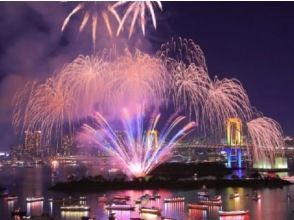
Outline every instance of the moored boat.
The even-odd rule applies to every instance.
[[[28,197],[27,199],[26,197],[26,202],[32,202],[43,201],[44,199],[44,197]]]
[[[185,198],[183,197],[175,197],[171,198],[168,198],[164,199],[164,202],[167,203],[180,202],[184,202],[185,200]]]
[[[240,210],[238,211],[219,211],[219,215],[222,216],[237,216],[242,215],[246,215],[250,212],[247,210]]]
[[[113,197],[113,200],[126,200],[126,201],[130,200],[130,196],[124,195],[117,195]]]
[[[208,205],[196,204],[188,204],[188,208],[191,209],[206,210],[208,210],[209,206]]]
[[[114,210],[121,211],[134,211],[135,209],[135,207],[131,205],[128,204],[124,205],[119,205],[111,204],[113,205],[109,205],[105,206],[106,211],[107,210],[111,210],[116,211]]]
[[[4,198],[8,201],[14,201],[18,199],[18,196],[8,196]]]
[[[218,201],[208,200],[203,200],[199,201],[199,204],[203,205],[214,206],[221,206],[222,205],[222,201]]]
[[[142,207],[139,209],[140,213],[145,213],[159,215],[161,214],[161,209],[153,207]]]
[[[89,211],[90,209],[90,207],[89,206],[81,205],[71,205],[67,206],[61,206],[60,209],[62,211],[78,211],[76,212],[85,211]]]

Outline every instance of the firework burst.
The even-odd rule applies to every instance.
[[[157,138],[157,130],[160,114],[158,114],[150,120],[150,122],[146,129],[144,125],[144,111],[142,107],[137,107],[135,117],[131,116],[130,112],[126,108],[122,112],[121,121],[124,129],[123,130],[124,137],[122,137],[118,134],[101,114],[95,113],[94,117],[97,125],[94,127],[84,124],[83,131],[80,135],[82,139],[95,144],[116,158],[126,174],[133,177],[143,177],[147,175],[158,166],[164,162],[169,158],[171,148],[182,138],[190,132],[195,126],[195,122],[190,122],[179,129],[178,128],[185,118],[181,116],[173,117],[170,118],[164,128],[159,132],[159,136]],[[95,127],[99,127],[98,131]]]
[[[109,15],[111,10],[109,5],[104,3],[92,2],[84,2],[77,4],[75,8],[70,12],[63,22],[63,24],[61,28],[62,31],[64,31],[70,21],[72,17],[78,13],[81,13],[83,17],[79,27],[79,32],[82,32],[85,28],[87,24],[91,23],[92,27],[92,35],[93,45],[95,49],[95,47],[97,32],[97,27],[99,23],[104,23],[110,37],[114,36],[113,35],[113,30],[111,24]],[[120,23],[121,22],[119,17],[116,13],[112,13],[116,15],[115,17],[118,23]]]
[[[268,160],[273,163],[275,156],[283,153],[284,144],[283,137],[283,133],[281,128],[279,124],[274,120],[270,118],[266,117],[260,117],[247,122],[248,133],[249,135],[249,143],[252,147],[251,151],[253,152],[253,157],[255,161],[261,161]]]
[[[160,1],[136,1],[132,2],[124,1],[120,1],[109,7],[111,8],[111,12],[117,17],[119,16],[117,10],[118,6],[122,6],[127,4],[127,8],[120,22],[117,32],[117,36],[120,34],[126,21],[129,16],[132,16],[131,21],[129,32],[129,38],[133,34],[136,21],[138,21],[140,24],[143,35],[145,35],[145,31],[146,19],[147,12],[149,12],[151,16],[153,25],[156,30],[157,25],[155,13],[154,8],[159,7],[161,11],[162,9],[162,5]]]
[[[224,79],[220,80],[216,79],[212,82],[208,91],[207,98],[204,107],[205,121],[204,119],[203,123],[208,123],[209,131],[214,132],[221,135],[223,130],[225,127],[225,123],[228,118],[235,117],[245,120],[249,118],[251,113],[251,109],[249,100],[246,92],[239,81],[235,79]]]

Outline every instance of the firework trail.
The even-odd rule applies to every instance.
[[[166,69],[161,60],[144,53],[137,50],[133,54],[127,50],[121,55],[114,56],[109,50],[103,53],[91,56],[79,56],[70,63],[66,65],[43,84],[34,83],[33,89],[26,88],[15,95],[13,120],[14,127],[18,130],[23,123],[22,131],[27,130],[33,131],[40,130],[45,135],[41,135],[48,141],[54,132],[59,136],[63,131],[63,123],[70,125],[74,121],[87,117],[94,110],[104,113],[106,112],[115,114],[116,109],[125,106],[130,108],[138,103],[143,104],[148,108],[152,107],[157,109],[167,102],[168,75]]]
[[[113,32],[109,15],[110,13],[110,6],[104,3],[98,2],[100,3],[94,2],[82,2],[77,5],[68,15],[63,22],[63,24],[61,28],[62,31],[64,31],[70,21],[72,17],[78,13],[81,13],[83,17],[79,27],[79,32],[82,32],[85,28],[88,23],[91,23],[92,27],[92,37],[94,49],[95,47],[97,31],[97,25],[101,23],[99,22],[104,23],[104,24],[110,37],[114,36],[113,35]],[[119,17],[116,13],[112,13],[116,15],[115,18],[119,24],[121,22]]]
[[[225,127],[225,123],[228,118],[235,117],[245,120],[249,118],[251,113],[251,108],[249,100],[246,92],[239,81],[235,79],[225,79],[219,80],[216,78],[212,82],[209,89],[206,101],[204,105],[205,120],[202,122],[208,125],[208,130],[217,134],[222,135],[222,132]]]
[[[129,38],[133,34],[136,21],[138,21],[140,24],[142,31],[143,35],[145,35],[146,16],[147,12],[149,12],[151,16],[153,25],[156,30],[157,25],[155,13],[154,8],[159,7],[161,11],[162,9],[162,5],[160,1],[136,1],[132,2],[126,1],[119,1],[111,6],[110,8],[112,13],[117,17],[119,17],[117,10],[118,7],[127,4],[127,8],[121,19],[117,32],[117,37],[123,29],[123,27],[128,17],[132,15],[130,27],[129,32]]]
[[[160,118],[160,114],[158,114],[150,120],[147,130],[144,125],[144,111],[141,107],[137,107],[136,114],[133,118],[127,109],[123,110],[121,119],[124,130],[124,137],[119,136],[108,122],[101,114],[97,113],[94,116],[96,122],[96,126],[92,127],[88,125],[84,125],[84,129],[80,136],[83,140],[96,144],[118,160],[123,171],[128,175],[134,177],[143,177],[147,175],[155,168],[164,162],[169,158],[171,149],[179,140],[192,131],[195,126],[195,122],[190,122],[180,129],[178,131],[177,127],[182,123],[185,118],[181,116],[170,118],[164,128],[159,132],[159,136],[157,141],[157,130],[158,122]],[[95,127],[99,127],[98,131]]]
[[[176,67],[173,67],[178,65],[178,63],[182,63],[188,66],[191,64],[193,64],[199,68],[201,68],[206,72],[208,72],[205,57],[203,52],[199,45],[196,44],[192,39],[188,39],[179,37],[175,39],[171,37],[170,41],[166,42],[167,43],[162,44],[160,49],[157,53],[157,56],[163,60],[169,68],[174,68]]]
[[[248,133],[249,135],[249,141],[252,149],[253,157],[255,161],[269,160],[270,162],[274,162],[275,156],[283,153],[284,143],[283,139],[282,130],[279,124],[274,120],[270,118],[266,117],[260,117],[247,122]]]
[[[201,116],[204,104],[207,98],[208,90],[210,86],[210,79],[207,73],[200,67],[191,64],[187,67],[183,63],[179,62],[172,70],[171,78],[172,78],[171,82],[172,96],[174,105],[176,109],[180,110],[181,108],[185,110],[189,116],[190,119],[192,115],[198,120],[202,120]]]

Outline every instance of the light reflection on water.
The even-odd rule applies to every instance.
[[[79,193],[74,193],[70,195],[66,193],[47,191],[53,182],[65,180],[68,175],[72,173],[76,173],[81,176],[87,172],[84,168],[78,167],[65,167],[61,166],[56,170],[54,176],[51,169],[46,167],[28,168],[15,168],[9,171],[4,168],[0,171],[0,184],[9,188],[11,194],[19,196],[18,200],[9,202],[3,199],[0,200],[0,207],[1,219],[9,219],[11,215],[11,211],[19,207],[27,211],[28,214],[39,215],[45,212],[53,215],[56,220],[80,220],[82,216],[92,216],[99,220],[107,220],[108,213],[105,209],[103,203],[98,203],[97,197],[103,195],[104,193],[85,194]],[[194,210],[188,210],[187,203],[195,203],[200,200],[196,195],[197,190],[137,190],[113,191],[105,193],[107,197],[111,198],[115,195],[127,195],[131,197],[130,201],[133,205],[135,200],[146,194],[153,195],[158,193],[162,198],[155,200],[147,200],[143,201],[142,206],[151,207],[157,207],[162,209],[162,215],[169,218],[177,219],[198,220],[202,219],[207,220],[217,219],[226,220],[245,220],[252,219],[261,220],[294,219],[294,213],[291,212],[294,210],[294,185],[282,188],[266,188],[257,190],[261,197],[261,199],[257,201],[252,200],[253,189],[237,187],[235,188],[229,187],[222,189],[213,189],[209,190],[210,195],[221,195],[223,200],[222,210],[250,210],[250,216],[223,217],[219,218],[218,212],[220,208],[216,206],[210,207],[208,211]],[[77,198],[84,196],[88,197],[86,201],[77,201],[75,202],[89,205],[91,208],[90,212],[61,212],[60,207],[63,203],[53,203],[48,201],[49,198],[67,198],[70,196]],[[140,205],[136,204],[136,212],[124,211],[115,211],[117,220],[128,220],[132,217],[158,220],[160,217],[150,214],[141,214],[138,212]],[[164,198],[178,197],[176,196],[185,196],[185,202],[168,203],[164,203]],[[36,196],[45,196],[44,202],[40,202],[26,203],[25,198]],[[236,191],[240,194],[240,198],[230,199],[228,196]],[[287,199],[288,192],[293,196],[292,199]]]

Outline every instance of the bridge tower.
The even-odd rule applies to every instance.
[[[227,119],[226,128],[226,132],[227,146],[226,150],[227,156],[227,167],[230,168],[232,167],[232,162],[236,162],[239,169],[240,168],[242,167],[242,151],[239,147],[243,144],[242,135],[242,123],[241,119],[237,118],[229,118]]]
[[[158,134],[157,130],[148,130],[147,135],[147,148],[152,149],[157,149],[158,147]]]

